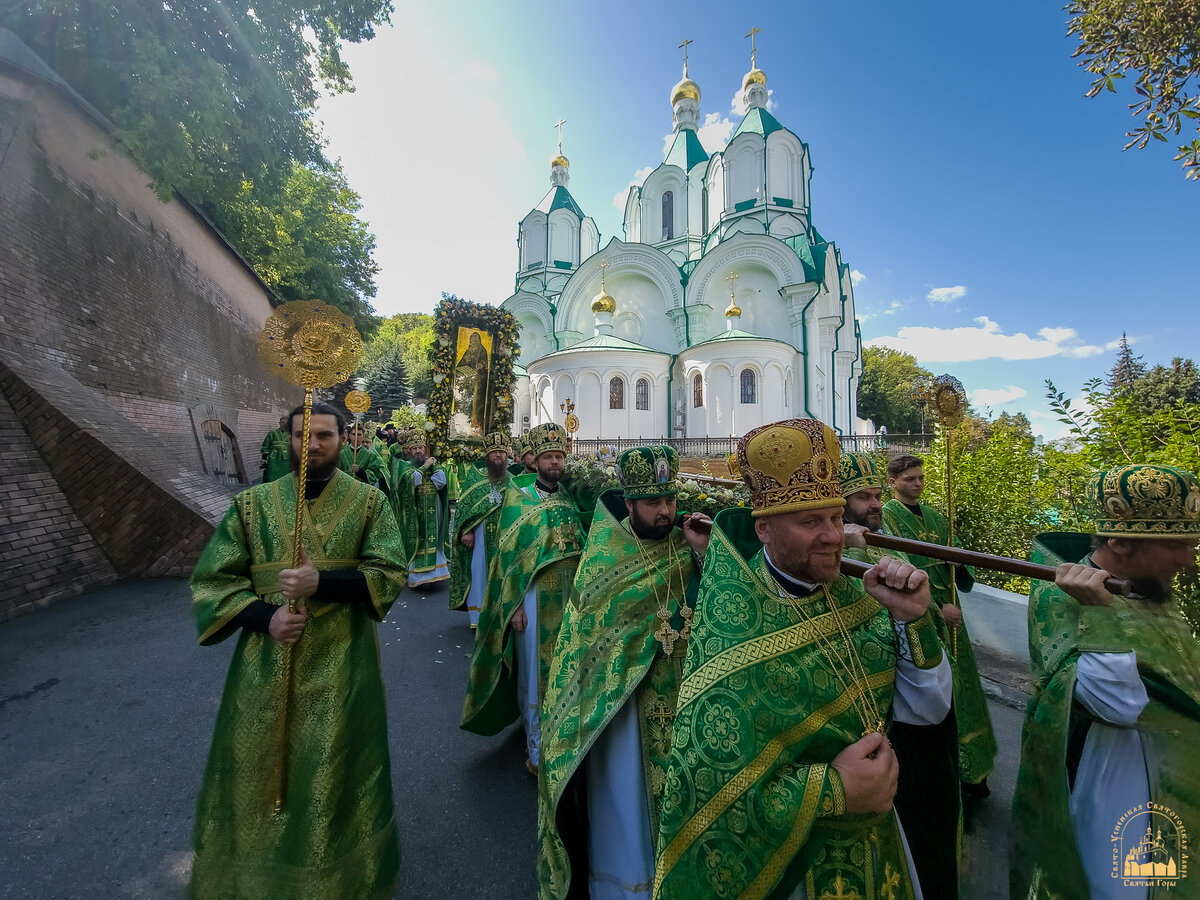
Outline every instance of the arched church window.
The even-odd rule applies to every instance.
[[[610,409],[624,409],[624,384],[623,379],[619,376],[615,376],[610,380],[609,391],[609,399]]]
[[[783,393],[784,411],[785,413],[790,411],[790,400],[789,379],[785,378],[783,386]]]
[[[669,240],[673,238],[673,192],[667,190],[662,197],[662,240]]]
[[[702,188],[701,205],[701,227],[704,234],[709,230],[708,219],[709,196],[707,186]]]
[[[698,373],[693,377],[693,406],[698,408],[704,405],[702,376]]]
[[[636,382],[635,389],[635,406],[637,410],[649,410],[649,381],[645,378],[641,378]]]
[[[740,395],[742,404],[754,404],[757,402],[756,397],[756,377],[754,371],[750,369],[745,369],[741,372],[740,379]]]

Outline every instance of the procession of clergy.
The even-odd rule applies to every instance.
[[[997,747],[957,592],[971,588],[971,572],[936,559],[879,552],[862,535],[880,531],[935,544],[950,540],[946,517],[922,502],[922,460],[896,455],[882,472],[869,454],[842,453],[835,432],[817,420],[793,419],[755,428],[738,441],[736,459],[751,505],[723,510],[713,520],[676,509],[678,458],[666,445],[628,449],[615,461],[620,488],[587,498],[563,481],[568,436],[554,423],[524,434],[512,465],[507,434],[487,434],[478,463],[445,468],[429,456],[423,432],[400,439],[389,424],[373,442],[320,402],[312,410],[306,485],[297,485],[303,411],[295,410],[263,444],[264,482],[238,495],[191,577],[201,644],[237,637],[197,811],[190,895],[202,898],[373,898],[395,892],[400,864],[376,626],[404,587],[450,582],[450,608],[465,610],[476,633],[461,727],[490,736],[519,720],[538,794],[538,888],[540,898],[798,898],[836,900],[969,897],[959,886],[963,809],[984,797]],[[1200,648],[1169,595],[1175,574],[1194,563],[1200,532],[1200,486],[1193,474],[1165,466],[1131,465],[1096,473],[1087,492],[1096,533],[1043,535],[1032,556],[1058,567],[1054,581],[1035,582],[1028,606],[1034,684],[1024,729],[1009,848],[1013,899],[1200,897],[1200,873],[1188,880],[1186,834],[1200,831]],[[302,565],[292,563],[299,489],[305,491]],[[871,564],[861,579],[840,574],[843,555]],[[1104,584],[1111,574],[1132,584],[1130,596],[1113,596]],[[1117,834],[1129,823],[1130,851],[1118,860]]]

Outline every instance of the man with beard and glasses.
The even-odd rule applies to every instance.
[[[671,728],[686,655],[702,559],[708,544],[711,521],[704,515],[688,516],[676,529],[678,454],[666,445],[625,450],[615,465],[622,488],[601,494],[575,580],[575,599],[565,610],[543,703],[543,778],[539,785],[539,889],[544,900],[586,895],[596,899],[640,895],[638,890],[618,886],[640,885],[646,897],[653,882],[659,808],[671,744]]]
[[[958,766],[963,799],[980,800],[990,794],[987,784],[998,748],[972,644],[956,593],[971,590],[975,579],[968,568],[909,552],[907,560],[922,569],[929,577],[934,619],[942,642],[947,651],[954,677],[954,719],[958,733]],[[894,496],[882,506],[883,526],[891,535],[948,546],[951,542],[950,523],[942,513],[921,501],[924,489],[923,460],[908,454],[894,457],[887,464],[888,481]]]
[[[1175,575],[1194,566],[1200,531],[1200,486],[1192,473],[1166,466],[1127,465],[1100,472],[1089,483],[1086,496],[1097,526],[1094,534],[1043,534],[1034,543],[1034,561],[1057,565],[1055,583],[1035,582],[1029,601],[1030,648],[1035,682],[1023,730],[1021,763],[1014,797],[1010,887],[1012,897],[1106,900],[1157,897],[1173,886],[1184,896],[1197,895],[1183,877],[1188,832],[1200,826],[1200,646],[1171,593]],[[1130,597],[1114,597],[1103,584],[1110,574],[1131,583]]]
[[[450,540],[454,550],[450,566],[449,609],[467,611],[471,630],[477,629],[485,593],[488,565],[497,552],[500,507],[511,476],[508,469],[509,451],[509,436],[502,432],[491,432],[484,439],[485,458],[482,465],[465,465],[454,515],[454,525]]]
[[[508,485],[500,512],[498,551],[489,563],[487,587],[473,652],[461,728],[482,735],[494,735],[520,717],[526,734],[526,769],[536,774],[540,753],[540,709],[552,656],[586,534],[571,496],[559,485],[564,471],[567,435],[560,425],[547,422],[528,433],[538,473],[516,476]]]
[[[446,472],[436,459],[429,456],[424,431],[415,431],[404,440],[405,458],[393,457],[386,480],[393,511],[411,554],[408,583],[411,588],[429,589],[451,578],[445,553],[445,542],[448,524],[448,504],[445,497],[448,480]]]
[[[400,862],[388,747],[385,702],[376,629],[404,585],[406,564],[403,546],[384,494],[338,469],[343,423],[335,406],[313,404],[308,448],[302,448],[302,407],[289,416],[293,471],[298,472],[300,451],[308,452],[307,484],[299,487],[293,475],[240,492],[209,542],[192,575],[191,586],[202,646],[237,636],[197,807],[190,895],[195,898],[295,898],[389,896]],[[300,566],[292,564],[297,489],[306,499]],[[277,813],[275,805],[281,786],[286,803]]]
[[[705,560],[683,678],[679,690],[661,810],[653,896],[662,900],[689,900],[702,897],[922,898],[893,805],[898,764],[886,736],[893,722],[941,722],[950,707],[951,675],[931,619],[927,576],[911,565],[885,557],[859,579],[841,575],[843,501],[838,478],[839,440],[831,428],[813,419],[793,419],[754,428],[737,443],[738,470],[749,487],[751,508],[728,508],[717,514]]]
[[[959,896],[959,842],[961,815],[955,721],[952,712],[935,725],[893,721],[888,735],[900,769],[894,805],[910,847],[922,890],[927,897],[953,900]],[[882,510],[883,476],[868,453],[844,453],[839,460],[839,480],[846,503],[843,512],[846,546],[842,555],[875,565],[885,556],[908,562],[906,554],[867,545],[862,535],[867,532],[884,533]]]

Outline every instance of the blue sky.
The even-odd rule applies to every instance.
[[[995,413],[1024,411],[1049,438],[1060,433],[1043,400],[1045,377],[1074,395],[1085,380],[1108,370],[1123,330],[1149,365],[1194,354],[1199,289],[1195,263],[1200,185],[1186,183],[1167,145],[1121,153],[1130,118],[1124,97],[1083,98],[1090,79],[1071,57],[1062,11],[1054,3],[760,3],[744,7],[713,3],[398,3],[393,23],[369,43],[346,50],[358,92],[326,100],[320,110],[332,155],[341,157],[378,241],[378,312],[431,311],[443,290],[497,304],[512,292],[518,220],[546,193],[557,118],[564,117],[564,151],[571,161],[570,190],[601,231],[601,245],[623,232],[616,198],[639,173],[660,163],[671,120],[668,93],[681,74],[680,41],[690,37],[689,74],[701,87],[702,138],[718,145],[740,118],[733,104],[749,62],[748,30],[758,25],[759,66],[767,73],[774,115],[811,146],[813,222],[857,274],[855,296],[865,340],[910,351],[929,369],[958,376],[975,402]]]

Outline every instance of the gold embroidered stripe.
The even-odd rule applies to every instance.
[[[680,689],[677,711],[681,711],[705,690],[725,678],[754,664],[780,656],[838,632],[837,620],[831,612],[732,647],[714,657],[689,676]],[[866,594],[848,607],[840,608],[847,629],[856,627],[876,615],[880,607],[875,599]]]
[[[794,727],[770,740],[759,755],[722,787],[685,825],[662,853],[657,868],[654,895],[658,895],[664,877],[682,857],[694,841],[773,765],[786,747],[810,736],[821,728],[834,716],[851,707],[856,693],[846,691]],[[889,668],[870,675],[867,680],[869,689],[880,688],[893,682],[895,669]]]
[[[813,764],[810,768],[796,821],[787,838],[776,853],[772,855],[755,880],[741,895],[739,900],[757,900],[766,896],[774,886],[807,837],[815,820],[825,783],[828,766],[824,764]]]

